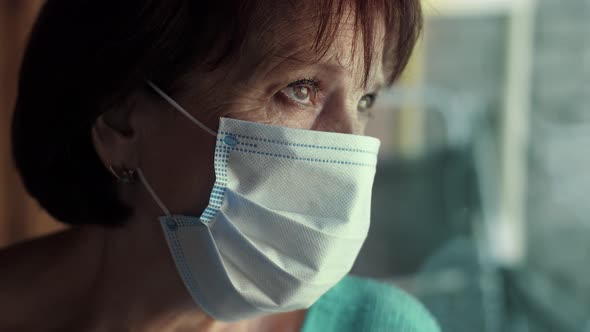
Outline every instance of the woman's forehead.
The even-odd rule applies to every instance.
[[[383,71],[382,58],[383,54],[385,30],[384,24],[377,22],[366,23],[375,25],[370,36],[364,36],[362,27],[353,9],[349,8],[338,13],[334,12],[330,16],[314,14],[310,7],[303,10],[294,12],[288,10],[288,5],[278,9],[273,16],[264,19],[264,23],[252,30],[247,37],[240,53],[240,68],[251,69],[263,73],[268,72],[279,67],[284,70],[291,69],[295,70],[308,66],[314,66],[330,72],[344,72],[360,86],[369,86],[374,85],[376,81],[383,80]]]

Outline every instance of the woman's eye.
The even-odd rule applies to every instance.
[[[281,93],[287,97],[291,101],[306,107],[311,106],[315,106],[316,102],[316,98],[318,93],[318,84],[315,80],[309,79],[304,79],[292,83],[288,85],[288,86],[281,90]]]
[[[357,109],[360,113],[365,113],[372,107],[374,103],[376,98],[376,94],[367,94],[360,99],[358,104]]]
[[[310,88],[306,86],[298,86],[294,87],[288,87],[286,88],[286,92],[290,98],[291,98],[295,101],[305,105],[309,104],[311,100],[311,96],[312,92]]]

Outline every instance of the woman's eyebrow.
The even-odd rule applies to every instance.
[[[308,70],[317,72],[321,72],[325,76],[330,76],[335,78],[345,75],[347,71],[345,67],[319,59],[304,59],[291,55],[288,56],[274,55],[264,61],[259,61],[254,67],[254,75],[267,79],[271,76],[278,73],[298,71],[302,72]]]
[[[376,82],[377,83],[372,84],[368,90],[369,91],[373,93],[374,93],[378,92],[382,90],[386,87],[385,85],[385,81],[381,79]]]
[[[350,68],[334,58],[314,59],[301,59],[291,55],[287,56],[273,55],[271,60],[259,62],[255,69],[256,75],[264,79],[268,79],[272,76],[279,73],[294,71],[299,71],[303,72],[308,70],[314,72],[320,73],[325,78],[336,80],[341,80],[351,76],[350,72]],[[370,75],[367,83],[360,77],[355,80],[354,88],[359,90],[372,92],[380,90],[386,85],[382,74],[377,75]]]

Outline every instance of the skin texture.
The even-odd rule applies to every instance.
[[[120,184],[120,198],[134,208],[134,214],[124,227],[107,229],[95,226],[85,226],[19,245],[0,252],[0,266],[7,267],[0,276],[0,330],[21,331],[189,331],[299,331],[305,316],[305,310],[255,318],[233,323],[218,322],[208,316],[192,301],[176,270],[157,218],[164,214],[139,181],[133,184]],[[312,50],[313,31],[305,20],[286,19],[262,25],[268,29],[255,31],[235,60],[211,72],[206,72],[197,67],[180,80],[184,89],[172,97],[195,117],[212,129],[217,129],[220,116],[304,129],[362,134],[368,120],[367,110],[358,108],[365,95],[376,91],[383,81],[381,52],[377,51],[367,85],[363,86],[364,71],[361,48],[354,37],[351,19],[344,19],[334,42],[323,57]],[[172,213],[199,215],[206,206],[214,180],[213,165],[214,138],[174,110],[164,101],[153,96],[147,88],[136,91],[124,105],[107,111],[97,120],[92,131],[95,148],[104,164],[132,169],[141,168],[157,194]],[[321,81],[317,93],[309,103],[292,99],[314,89],[309,83],[293,86],[292,82],[311,78]],[[376,38],[376,50],[383,49],[379,34]],[[352,44],[358,45],[357,52],[352,52]],[[294,13],[284,13],[291,19]]]

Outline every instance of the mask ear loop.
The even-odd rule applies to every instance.
[[[202,129],[213,136],[217,138],[217,133],[209,128],[194,117],[181,106],[173,99],[169,96],[152,82],[150,80],[146,80],[146,83],[159,95],[171,105],[178,111],[185,116],[195,124]],[[138,166],[137,171],[140,180],[143,184],[146,189],[150,194],[156,203],[161,209],[167,217],[173,217],[170,212],[155,192],[149,183],[144,175],[143,171]]]
[[[169,103],[178,111],[184,115],[190,120],[202,129],[215,137],[217,136],[217,132],[212,130],[195,118],[181,106],[153,83],[149,80],[146,80],[146,83],[157,93],[164,99]]]
[[[165,214],[168,217],[172,217],[171,213],[170,212],[163,203],[157,195],[145,177],[141,169],[142,168],[137,168],[137,173],[141,181],[156,203],[162,210]]]

